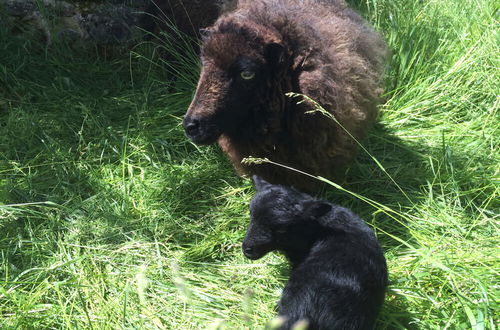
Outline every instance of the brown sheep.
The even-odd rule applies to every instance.
[[[305,176],[270,164],[242,164],[241,159],[250,156],[264,158],[316,175],[339,180],[356,153],[357,143],[334,121],[319,113],[305,113],[313,109],[308,101],[297,104],[297,100],[285,95],[289,92],[304,94],[316,101],[329,112],[359,141],[376,119],[386,52],[385,42],[360,16],[346,6],[344,0],[240,0],[236,9],[220,17],[204,34],[201,52],[202,69],[196,92],[183,123],[187,136],[196,144],[210,144],[217,140],[221,148],[229,157],[238,173],[243,174],[250,173],[259,175],[271,183],[288,184],[304,190],[316,190],[317,182]]]

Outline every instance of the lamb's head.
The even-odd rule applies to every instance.
[[[279,37],[275,31],[257,24],[247,19],[231,19],[223,16],[213,27],[206,30],[201,51],[202,68],[195,95],[187,112],[183,123],[187,136],[194,142],[198,144],[207,144],[215,142],[220,135],[238,136],[260,133],[251,130],[262,126],[262,122],[266,120],[267,113],[273,105],[270,99],[280,75],[283,70],[285,58],[285,50]]]
[[[313,241],[317,239],[317,233],[321,225],[317,220],[332,210],[331,204],[316,199],[309,195],[300,192],[293,188],[280,185],[272,185],[254,174],[253,179],[257,192],[250,204],[250,223],[242,247],[245,256],[251,259],[259,259],[269,252],[275,250],[287,252],[299,251],[299,253],[303,253]]]

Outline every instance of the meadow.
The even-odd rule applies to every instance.
[[[164,52],[176,49],[168,63],[154,55],[155,43],[144,43],[108,58],[94,48],[81,49],[58,43],[49,48],[12,34],[4,25],[0,28],[0,329],[86,328],[91,329],[139,328],[152,329],[262,329],[275,315],[275,307],[289,270],[287,261],[277,253],[256,261],[245,260],[240,246],[249,220],[248,204],[254,192],[249,179],[236,176],[228,161],[216,146],[195,146],[185,137],[181,122],[195,88],[199,67],[195,54],[184,46],[185,53],[166,42]],[[497,329],[499,318],[499,276],[500,144],[498,23],[500,2],[488,0],[428,0],[424,1],[352,0],[352,4],[384,35],[392,51],[387,70],[386,89],[379,122],[362,143],[363,147],[343,182],[331,186],[323,195],[331,201],[352,208],[373,227],[385,251],[390,273],[390,284],[377,329]]]

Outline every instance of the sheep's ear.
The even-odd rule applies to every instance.
[[[303,214],[307,217],[314,220],[319,218],[325,215],[331,211],[332,210],[332,206],[331,204],[327,202],[314,200],[309,200],[311,201],[305,201],[301,203],[302,208],[303,210]]]
[[[256,175],[252,175],[252,180],[257,191],[260,191],[265,189],[271,186],[271,184],[260,177]]]
[[[283,45],[282,45],[278,43],[270,43],[265,46],[265,56],[268,61],[273,64],[280,64],[284,62],[285,49],[284,49]]]

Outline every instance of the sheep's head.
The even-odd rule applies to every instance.
[[[273,87],[283,69],[285,53],[284,48],[276,32],[247,20],[234,21],[229,19],[221,19],[214,27],[205,32],[201,53],[202,69],[195,95],[184,119],[183,123],[187,136],[194,142],[198,144],[208,144],[216,141],[221,134],[226,134],[230,136],[240,136],[246,134],[252,134],[252,128],[261,126],[270,105],[269,98],[273,93]]]
[[[242,248],[245,256],[251,259],[259,259],[270,251],[277,250],[285,252],[288,256],[306,253],[310,246],[318,237],[318,232],[325,232],[318,220],[332,210],[332,205],[328,203],[314,198],[293,188],[271,184],[256,176],[252,176],[257,193],[252,200],[250,206],[251,221],[244,239]]]

